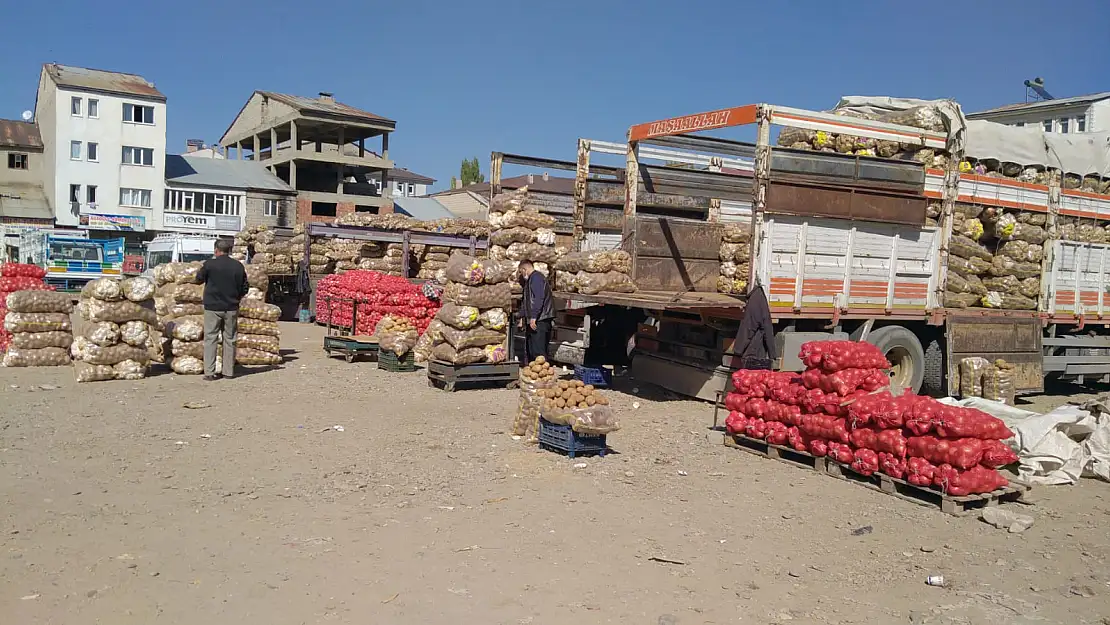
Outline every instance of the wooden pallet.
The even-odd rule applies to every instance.
[[[429,387],[437,388],[441,387],[448,392],[453,392],[459,384],[487,385],[492,384],[513,388],[519,384],[519,363],[514,361],[498,363],[480,363],[464,365],[457,365],[441,361],[432,360],[427,364]]]
[[[947,495],[933,488],[919,486],[881,473],[865,476],[845,465],[824,457],[818,457],[805,452],[799,452],[789,447],[771,444],[765,441],[744,436],[724,434],[724,442],[726,446],[746,451],[752,454],[785,462],[800,467],[810,468],[822,474],[866,487],[916,504],[940,509],[944,513],[960,516],[1004,502],[1016,501],[1028,488],[1012,483],[1006,487],[989,493],[955,496]]]

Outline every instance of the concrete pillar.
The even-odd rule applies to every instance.
[[[292,149],[299,151],[300,149],[300,143],[299,138],[297,134],[297,126],[295,121],[290,121],[290,142]]]
[[[389,132],[383,132],[382,137],[382,152],[381,154],[383,159],[388,159],[389,143]]]
[[[289,172],[289,185],[295,189],[297,188],[297,161],[294,159],[289,162],[290,169]]]
[[[345,130],[343,126],[340,126],[338,130],[338,145],[337,145],[340,156],[341,155],[345,154],[344,150],[344,146],[346,142],[345,137]]]
[[[243,160],[243,150],[241,141],[237,141],[235,144],[236,152],[236,156],[237,160]]]
[[[361,137],[358,141],[359,155],[360,158],[365,158],[365,139]]]
[[[260,161],[260,138],[258,134],[254,134],[252,137],[253,143],[252,147],[253,151],[253,159],[256,163]]]
[[[337,187],[336,194],[343,194],[344,168],[342,164],[338,164],[337,167]]]
[[[277,157],[278,149],[278,137],[276,127],[270,129],[270,159],[272,163]]]

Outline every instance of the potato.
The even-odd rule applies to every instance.
[[[586,385],[583,387],[586,392],[591,393],[595,391],[595,387],[592,385]]]
[[[562,397],[555,399],[555,406],[560,409],[565,407],[566,406],[566,402]]]
[[[541,364],[546,362],[546,360],[544,356],[540,355],[535,360],[535,362],[541,363]]]
[[[597,402],[597,398],[593,395],[591,395],[586,398],[586,406],[589,407],[594,406]]]

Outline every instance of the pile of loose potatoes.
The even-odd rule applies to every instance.
[[[555,370],[543,355],[537,356],[534,361],[521,369],[520,376],[525,382],[532,383],[551,380],[555,378]]]
[[[550,389],[541,389],[537,392],[543,400],[543,408],[544,412],[550,411],[583,409],[599,405],[608,405],[609,401],[591,385],[587,385],[578,380],[559,381]]]

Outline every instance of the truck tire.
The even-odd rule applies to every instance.
[[[866,340],[881,350],[891,364],[891,392],[899,392],[908,387],[914,394],[919,392],[923,384],[925,368],[925,352],[917,336],[912,332],[901,326],[885,326],[872,331]]]
[[[921,393],[927,395],[936,397],[948,396],[948,390],[946,384],[946,371],[944,355],[940,340],[934,339],[927,342],[924,353],[924,372]]]

